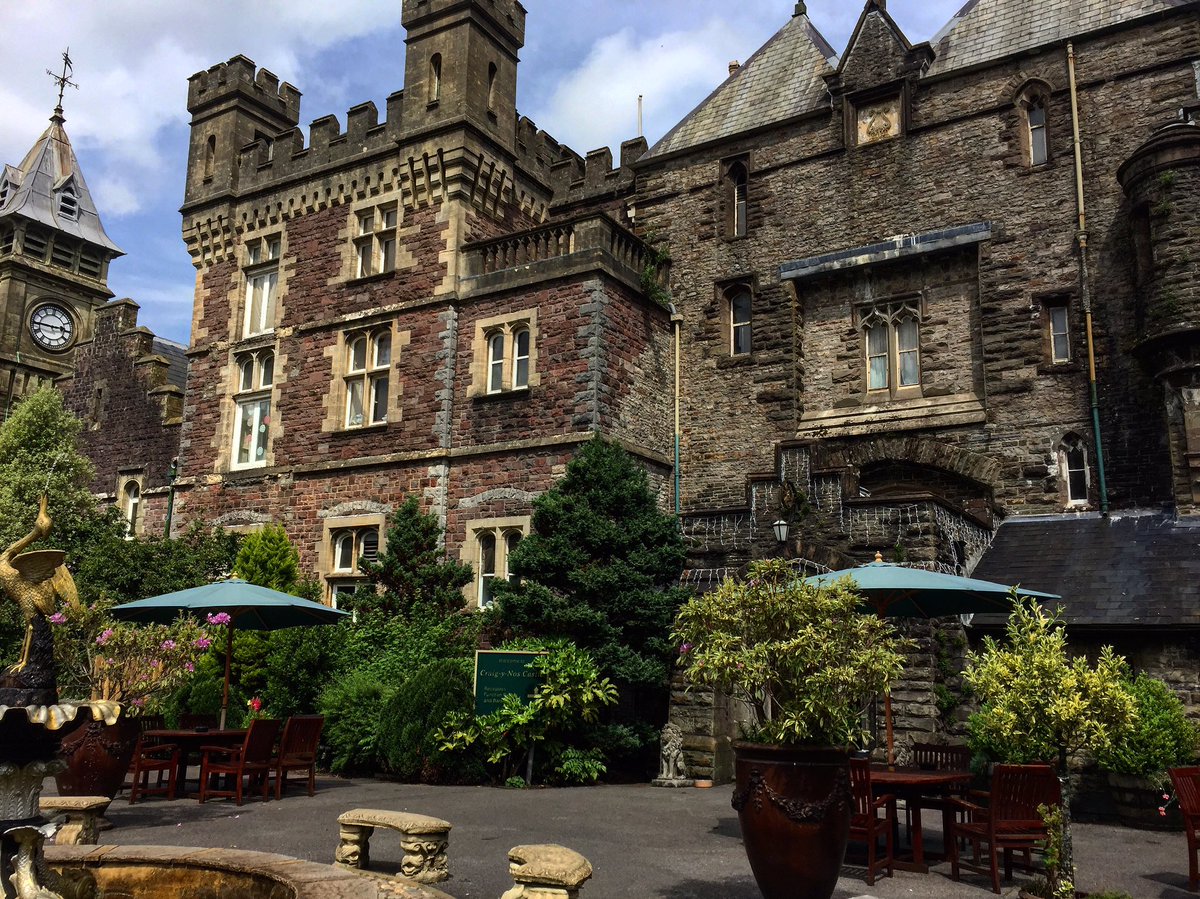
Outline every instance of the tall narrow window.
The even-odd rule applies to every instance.
[[[254,240],[247,245],[246,286],[243,331],[243,338],[273,330],[275,323],[276,305],[279,269],[280,242],[278,238]]]
[[[1036,166],[1048,162],[1048,146],[1046,124],[1047,119],[1045,100],[1037,99],[1031,102],[1027,110],[1027,119],[1029,132],[1030,164]]]
[[[503,376],[505,345],[504,333],[498,333],[491,336],[488,343],[488,393],[497,393],[502,391],[504,386]]]
[[[435,54],[430,58],[429,73],[429,86],[428,100],[431,104],[440,101],[442,70],[442,58],[440,54]]]
[[[494,582],[496,575],[496,554],[497,542],[495,534],[488,532],[480,535],[478,541],[479,550],[478,593],[479,608],[487,608],[492,604]]]
[[[899,364],[899,383],[901,387],[914,386],[920,384],[919,351],[919,325],[916,319],[912,317],[901,319],[897,326],[897,348]]]
[[[495,110],[495,93],[496,81],[498,70],[495,63],[489,63],[488,76],[487,107],[489,111]]]
[[[1086,505],[1089,497],[1089,476],[1085,443],[1079,436],[1071,434],[1065,438],[1059,448],[1060,477],[1064,485],[1067,504],[1073,506]]]
[[[867,329],[868,390],[886,390],[889,385],[889,367],[888,326],[883,323],[877,323]]]
[[[207,139],[205,148],[204,167],[204,178],[209,179],[213,177],[215,166],[216,145],[217,140],[215,135],[210,135]]]
[[[250,467],[266,465],[271,421],[271,400],[270,389],[273,383],[273,354],[267,351],[254,354],[247,354],[237,359],[238,379],[234,400],[235,408],[233,460],[234,467]]]
[[[730,331],[730,346],[731,356],[746,355],[751,354],[753,345],[752,334],[752,297],[750,291],[744,287],[738,287],[729,299]]]
[[[140,486],[137,481],[132,480],[126,483],[124,490],[125,498],[124,507],[125,519],[128,526],[127,537],[131,539],[140,532]]]
[[[726,183],[728,210],[727,216],[728,234],[732,237],[744,237],[747,233],[748,168],[744,161],[739,160],[729,164],[726,173]]]
[[[390,368],[391,364],[391,335],[389,329],[372,332],[359,332],[348,334],[346,341],[346,365],[345,384],[346,402],[345,427],[353,428],[386,423],[388,418]]]
[[[1071,362],[1068,308],[1066,305],[1052,305],[1047,308],[1047,317],[1051,355],[1051,362],[1056,363]]]
[[[515,332],[513,339],[513,389],[523,389],[528,387],[529,371],[530,331],[526,328]]]
[[[398,219],[398,206],[392,203],[359,211],[354,222],[354,277],[360,278],[393,271],[396,264],[396,230]]]

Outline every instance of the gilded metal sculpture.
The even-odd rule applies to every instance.
[[[8,547],[0,556],[0,589],[18,604],[26,624],[25,638],[19,661],[9,669],[10,674],[23,671],[30,662],[36,624],[53,614],[60,602],[78,604],[78,596],[72,576],[64,564],[65,555],[64,551],[51,549],[23,552],[27,547],[48,535],[51,528],[51,520],[47,511],[47,497],[43,494],[33,529],[25,536]]]

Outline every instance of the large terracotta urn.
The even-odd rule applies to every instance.
[[[66,763],[67,769],[55,777],[60,796],[99,796],[114,797],[121,787],[130,765],[140,732],[140,721],[122,716],[112,725],[90,720],[70,732],[62,741],[61,757]]]
[[[765,899],[829,899],[835,890],[848,839],[852,807],[848,752],[839,749],[745,743],[735,743],[735,787],[732,805],[738,812],[745,847],[752,871]]]

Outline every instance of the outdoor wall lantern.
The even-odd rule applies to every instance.
[[[787,521],[781,518],[773,523],[772,526],[777,541],[781,544],[785,543],[788,537],[789,525]]]

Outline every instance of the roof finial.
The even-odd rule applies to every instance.
[[[51,121],[56,120],[61,124],[63,120],[63,113],[62,102],[65,89],[68,86],[78,89],[78,85],[69,79],[73,71],[73,64],[69,56],[69,48],[62,53],[63,67],[61,75],[47,68],[46,72],[59,87],[57,104]]]
[[[881,552],[877,550],[876,552],[874,561],[877,563],[883,562],[883,558]]]

